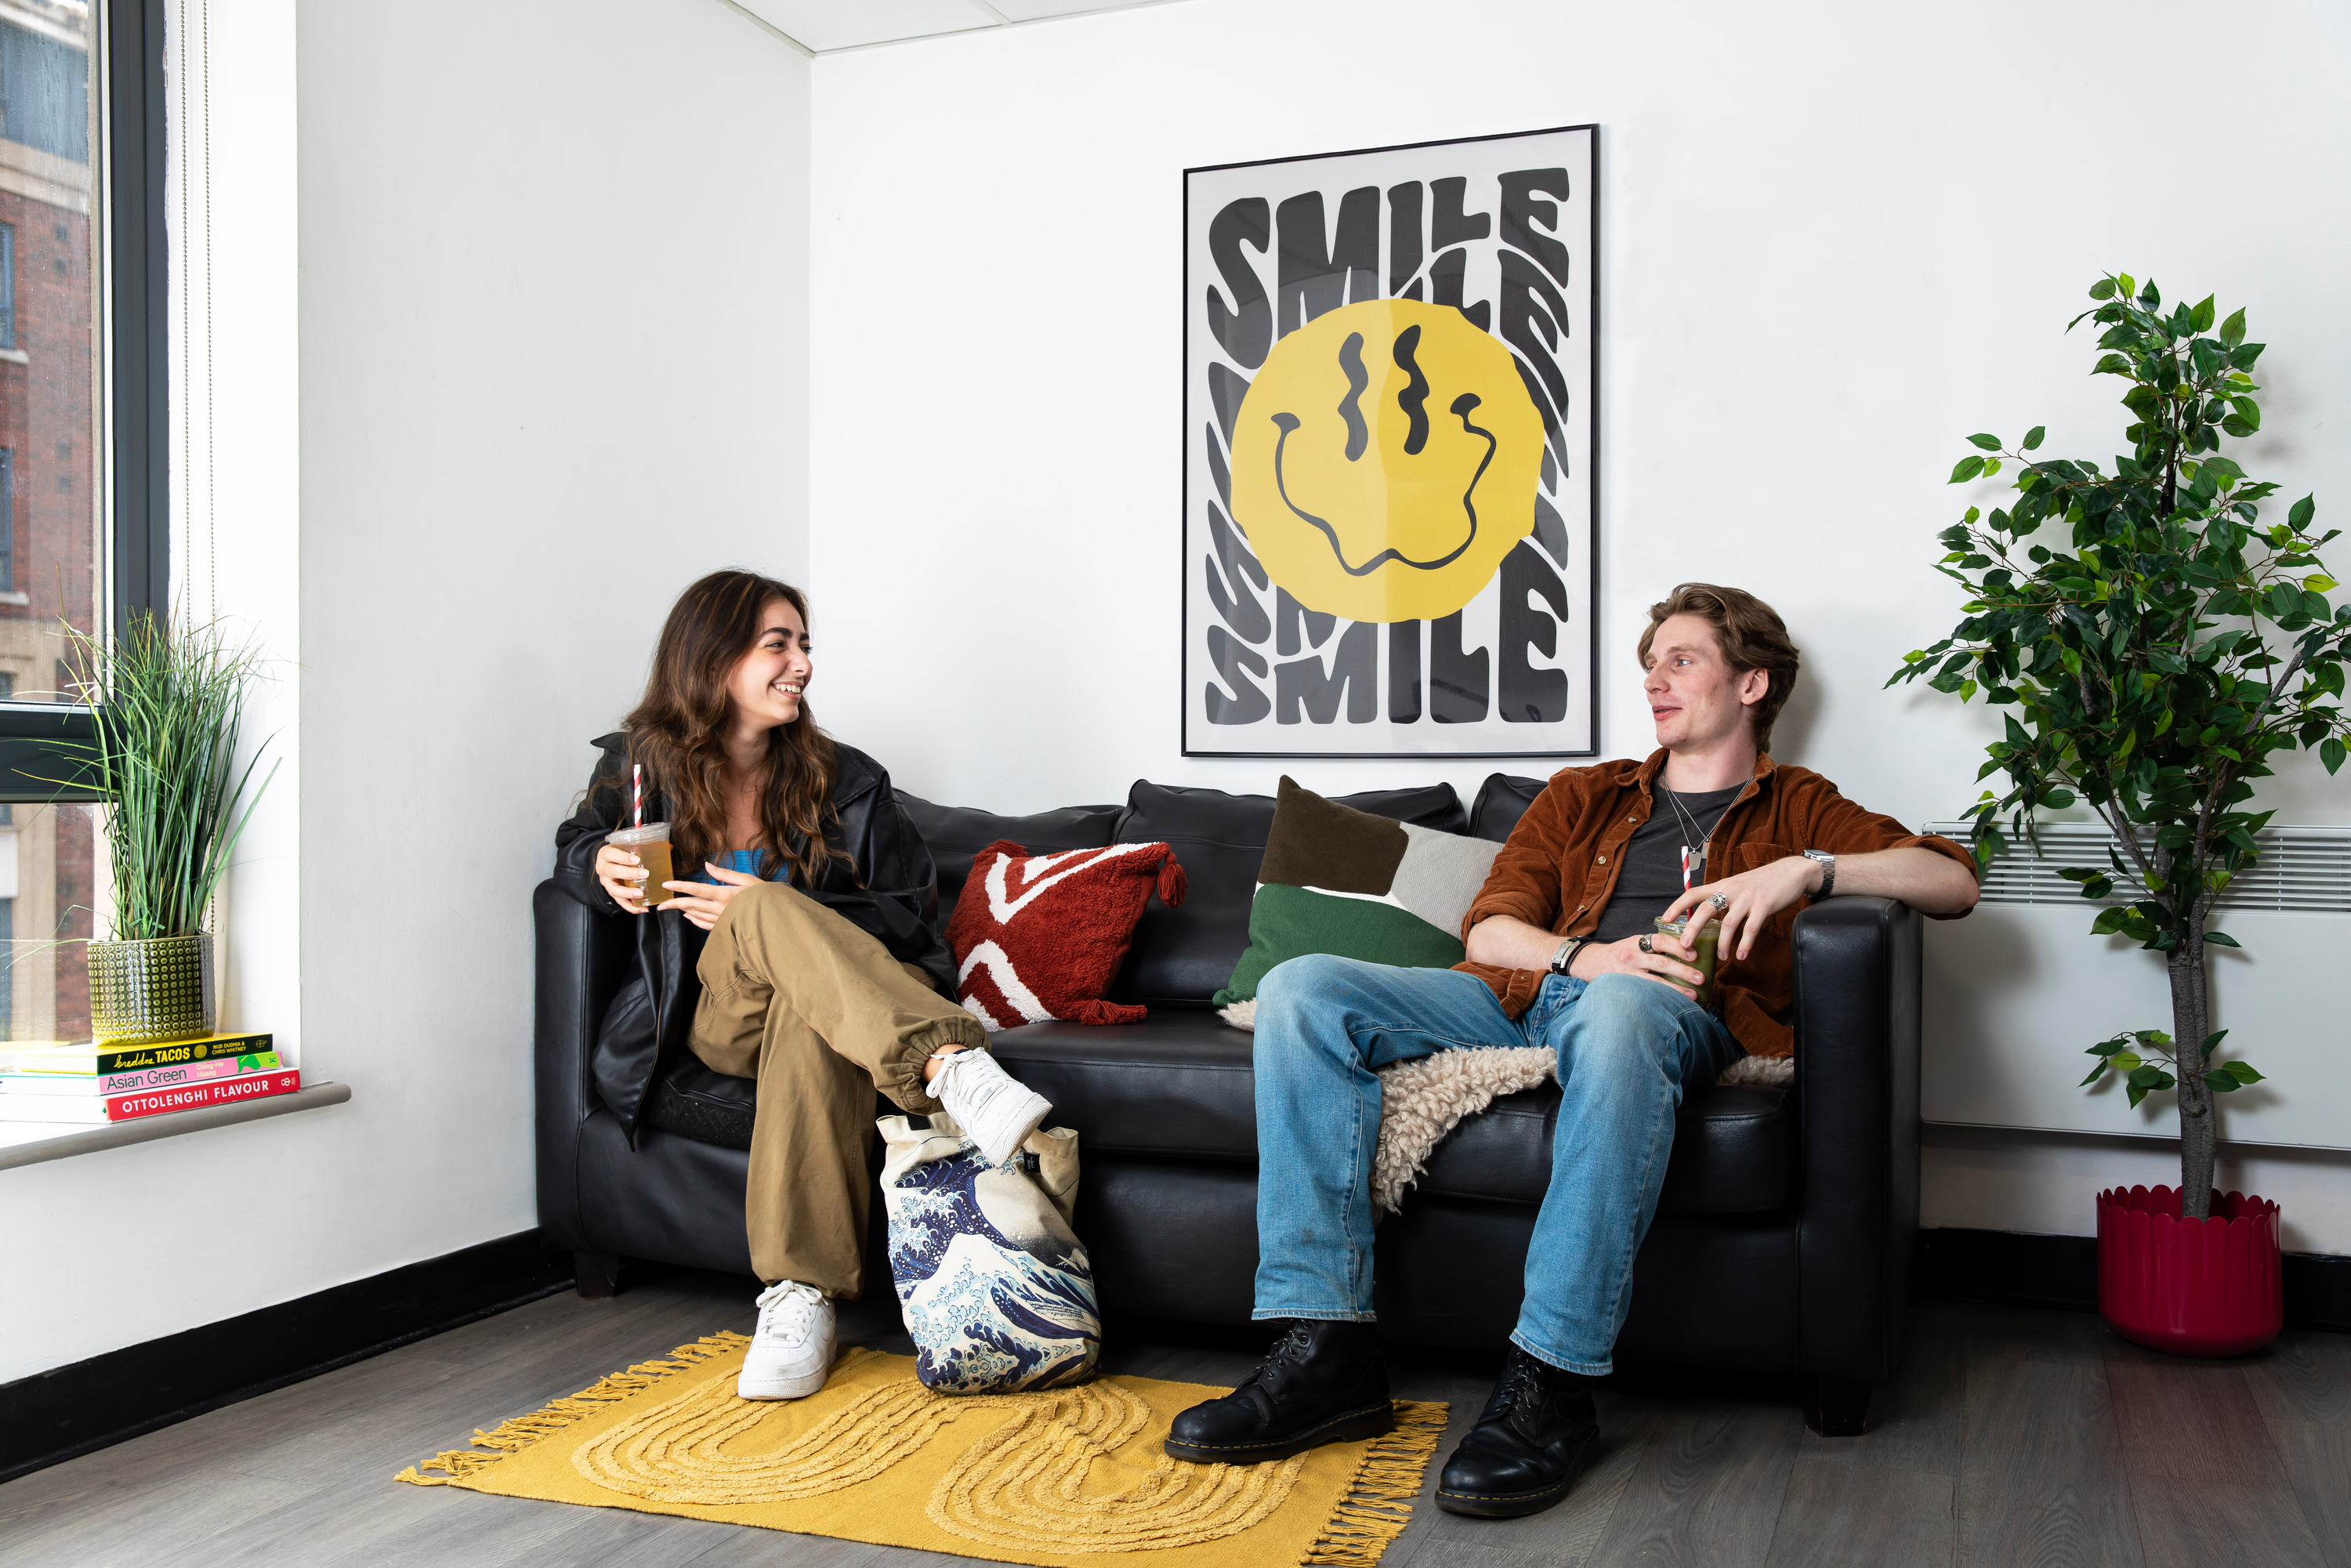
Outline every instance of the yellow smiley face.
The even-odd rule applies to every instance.
[[[1309,609],[1364,622],[1436,619],[1459,610],[1490,580],[1510,547],[1531,532],[1545,432],[1509,349],[1451,308],[1399,298],[1356,303],[1327,312],[1276,343],[1242,402],[1233,439],[1233,514],[1270,578]]]

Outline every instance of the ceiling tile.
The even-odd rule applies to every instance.
[[[969,0],[736,0],[739,4],[815,52],[994,26],[990,18]]]

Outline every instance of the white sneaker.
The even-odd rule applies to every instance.
[[[815,1394],[825,1385],[835,1352],[835,1312],[832,1303],[813,1287],[786,1280],[766,1289],[757,1299],[760,1317],[738,1378],[737,1396],[747,1399],[790,1399]]]
[[[1051,1103],[1007,1074],[987,1051],[967,1048],[948,1057],[929,1089],[992,1166],[1004,1164],[1014,1155],[1051,1111]]]

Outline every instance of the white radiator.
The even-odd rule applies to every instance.
[[[2110,835],[2093,824],[2060,824],[2042,829],[2043,859],[2017,843],[1985,873],[1982,901],[1966,919],[1925,923],[1922,1114],[1927,1122],[2140,1135],[2177,1134],[2173,1095],[2155,1095],[2132,1110],[2117,1078],[2091,1090],[2076,1087],[2094,1061],[2085,1048],[2122,1029],[2172,1029],[2168,988],[2162,957],[2121,938],[2088,935],[2098,907],[2056,874],[2060,867],[2106,867]],[[2239,939],[2244,950],[2210,947],[2215,1027],[2231,1030],[2220,1057],[2241,1056],[2273,1080],[2219,1097],[2221,1138],[2237,1143],[2351,1149],[2351,1095],[2330,1080],[2351,1068],[2351,1012],[2340,986],[2351,977],[2351,828],[2274,827],[2259,835],[2262,854],[2225,893],[2210,925]],[[1967,842],[1966,824],[1943,822],[1923,829]]]

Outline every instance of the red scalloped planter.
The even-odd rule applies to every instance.
[[[2155,1350],[2187,1355],[2226,1356],[2242,1354],[2270,1343],[2283,1326],[2278,1205],[2254,1196],[2213,1193],[2209,1220],[2181,1219],[2179,1192],[2161,1186],[2105,1189],[2097,1198],[2100,1313],[2128,1340]]]

